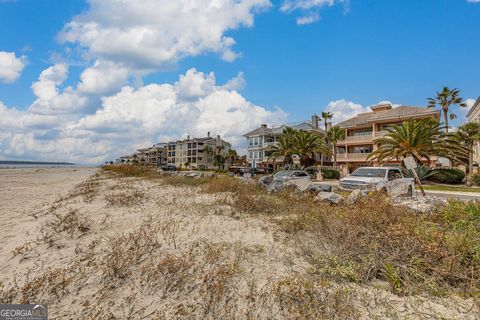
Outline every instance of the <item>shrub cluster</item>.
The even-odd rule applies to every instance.
[[[440,169],[436,169],[434,174],[429,177],[428,178],[429,181],[440,183],[453,184],[458,184],[462,183],[465,177],[465,173],[461,170],[453,168],[438,168]]]
[[[476,174],[472,176],[472,181],[474,185],[479,186],[480,186],[480,174]]]
[[[340,179],[340,173],[338,170],[330,169],[321,169],[322,174],[325,179]]]

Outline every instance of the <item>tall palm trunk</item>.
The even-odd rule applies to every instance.
[[[473,174],[473,153],[474,153],[473,149],[473,145],[469,145],[469,170],[468,174],[471,175]]]
[[[449,130],[448,117],[448,106],[445,108],[444,106],[443,111],[444,118],[446,129],[445,127],[445,131],[447,134]]]
[[[337,159],[337,155],[336,144],[333,144],[333,157],[334,159],[333,166],[336,166]]]

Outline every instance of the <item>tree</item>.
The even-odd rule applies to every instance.
[[[327,111],[328,112],[323,112],[321,113],[321,117],[324,121],[325,134],[327,132],[328,124],[328,120],[332,119],[333,118],[333,114],[332,113]]]
[[[448,126],[449,118],[452,120],[456,118],[456,115],[450,111],[450,106],[458,105],[462,107],[467,107],[463,100],[460,96],[460,91],[455,88],[451,90],[447,87],[443,87],[442,91],[437,93],[436,98],[428,98],[428,108],[434,108],[438,106],[442,110],[444,118],[445,126],[445,132],[448,133],[449,128]]]
[[[339,127],[331,127],[326,134],[326,139],[332,144],[333,152],[333,156],[334,162],[333,160],[333,165],[336,166],[337,155],[337,151],[336,149],[338,141],[344,140],[346,135],[346,133],[344,129]]]
[[[292,137],[288,134],[283,133],[278,139],[277,141],[277,145],[273,146],[274,152],[273,150],[272,156],[277,157],[283,157],[285,162],[283,163],[288,164],[292,163],[293,148]]]
[[[223,169],[224,165],[226,161],[226,158],[223,156],[219,154],[218,154],[214,156],[214,161],[213,163],[215,167],[216,165],[219,169]]]
[[[234,164],[232,163],[238,158],[238,154],[237,154],[236,150],[233,149],[229,149],[227,152],[227,157],[229,160],[230,164]]]
[[[305,131],[297,131],[293,136],[292,152],[300,156],[300,162],[302,166],[309,166],[315,163],[315,153],[327,154],[331,153],[321,136],[317,133]]]
[[[430,161],[432,156],[439,156],[458,161],[461,156],[465,154],[465,148],[458,143],[452,134],[444,133],[445,125],[440,125],[438,121],[429,118],[418,121],[412,120],[403,122],[402,124],[393,126],[385,129],[388,133],[385,136],[375,139],[374,142],[379,145],[378,149],[371,153],[366,160],[376,160],[382,163],[393,160],[402,161],[405,157],[412,156],[420,164],[424,158]]]
[[[468,123],[461,125],[455,133],[455,136],[459,143],[465,146],[468,151],[468,166],[469,170],[468,171],[470,175],[473,173],[473,159],[474,149],[475,143],[480,142],[480,124],[476,122],[468,122]]]

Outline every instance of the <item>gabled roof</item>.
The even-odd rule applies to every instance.
[[[270,128],[264,127],[260,127],[248,133],[244,134],[245,137],[257,135],[264,135],[273,134],[273,130]]]
[[[471,107],[466,116],[467,118],[473,113],[475,109],[480,108],[480,97],[478,97],[476,101],[472,107]]]
[[[344,128],[359,126],[368,124],[374,122],[391,119],[406,119],[422,115],[427,116],[429,115],[434,116],[440,116],[440,111],[429,108],[425,108],[410,106],[400,106],[398,107],[387,110],[383,110],[374,112],[361,113],[354,117],[337,124],[337,126]]]
[[[310,123],[306,121],[301,123],[290,125],[282,125],[278,127],[275,127],[276,131],[277,135],[278,134],[282,132],[284,128],[289,127],[298,130],[312,131],[316,131],[324,134],[324,130],[320,128],[314,128],[311,123]],[[250,132],[243,135],[245,137],[260,135],[270,135],[274,134],[274,130],[275,129],[262,126],[262,127],[256,129]]]

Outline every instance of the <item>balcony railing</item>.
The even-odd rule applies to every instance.
[[[366,161],[367,157],[368,157],[369,153],[346,153],[342,154],[337,154],[337,160],[359,160]]]

